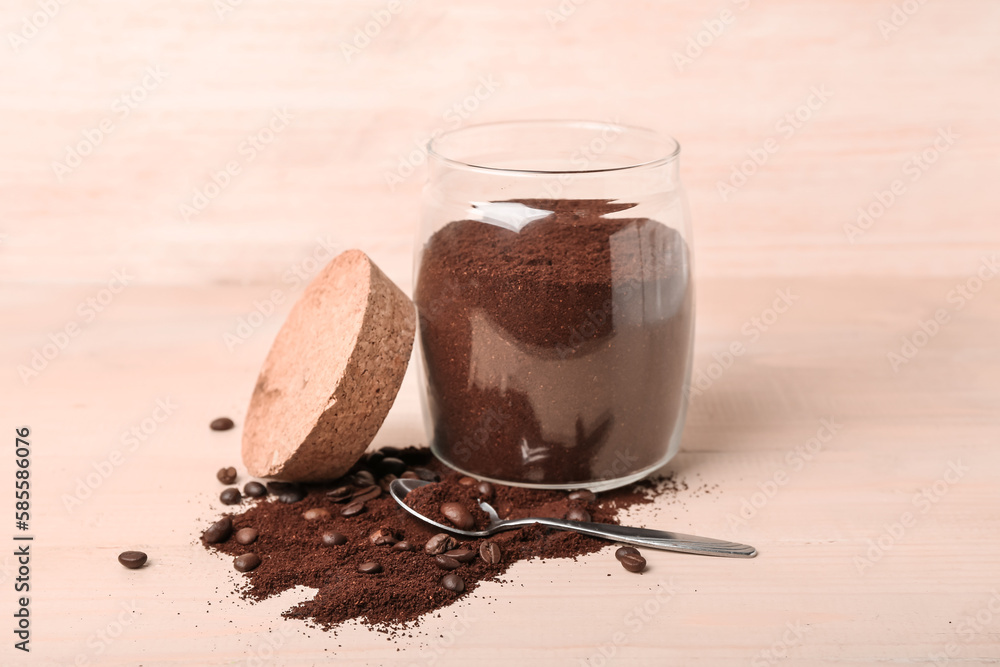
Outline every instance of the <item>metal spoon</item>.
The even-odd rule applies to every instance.
[[[479,501],[479,506],[490,516],[490,524],[485,530],[477,531],[460,530],[432,520],[418,512],[403,501],[410,491],[430,483],[422,480],[400,478],[392,481],[389,488],[390,494],[402,508],[423,521],[444,531],[467,537],[487,537],[499,532],[536,524],[556,529],[573,531],[590,536],[633,545],[671,551],[715,556],[748,558],[757,556],[757,550],[749,545],[671,532],[599,523],[542,518],[527,518],[512,520],[501,520],[494,509],[487,502]]]

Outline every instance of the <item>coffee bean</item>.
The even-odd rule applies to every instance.
[[[212,524],[203,534],[203,539],[206,543],[213,544],[224,542],[230,537],[232,530],[232,522],[231,518],[227,516]]]
[[[427,554],[434,555],[442,554],[456,547],[458,542],[451,536],[445,533],[440,533],[433,536],[425,545],[424,549]]]
[[[399,541],[399,534],[391,528],[387,527],[383,527],[378,529],[369,536],[371,543],[377,546],[391,546],[395,544]]]
[[[233,487],[229,487],[221,492],[220,497],[221,502],[227,505],[232,505],[239,504],[242,499],[239,489]]]
[[[412,552],[416,550],[416,548],[410,541],[402,540],[393,545],[392,549],[395,551],[401,551]]]
[[[237,470],[233,467],[229,467],[227,468],[221,468],[217,473],[217,479],[222,483],[226,485],[232,484],[236,481],[237,475]]]
[[[435,482],[440,481],[440,475],[437,473],[427,468],[421,467],[417,467],[412,470],[418,478],[424,481]]]
[[[329,519],[331,515],[329,511],[323,508],[313,508],[305,511],[302,515],[306,521],[316,521]]]
[[[260,557],[256,554],[251,552],[237,556],[234,560],[234,565],[235,569],[241,572],[248,572],[257,568],[262,562]]]
[[[337,503],[345,502],[350,499],[353,493],[353,490],[351,486],[343,485],[345,486],[339,486],[329,491],[325,494],[327,498]]]
[[[277,495],[293,489],[297,488],[296,484],[288,482],[274,481],[268,481],[266,484],[266,488],[269,492]]]
[[[352,501],[359,502],[357,501],[364,502],[377,498],[382,495],[382,489],[377,485],[366,487],[355,491],[352,496]]]
[[[468,476],[464,476],[458,480],[458,483],[463,486],[473,486],[477,484],[478,480]]]
[[[266,487],[261,483],[254,481],[249,481],[244,487],[243,491],[246,496],[256,498],[265,497],[268,493]]]
[[[454,573],[449,573],[442,578],[440,582],[443,587],[460,595],[465,589],[465,582],[461,577]]]
[[[365,574],[376,574],[381,573],[383,569],[382,565],[376,562],[370,562],[372,561],[363,563],[358,566],[358,572]]]
[[[425,466],[434,458],[429,449],[409,447],[398,453],[395,457],[401,459],[410,467]]]
[[[137,569],[142,567],[147,561],[147,554],[139,551],[125,551],[118,555],[118,561],[125,567],[129,569]]]
[[[502,556],[500,549],[494,542],[486,541],[480,547],[480,556],[487,564],[496,564],[500,563]]]
[[[462,530],[469,530],[473,528],[475,524],[474,520],[471,514],[462,504],[454,502],[445,502],[440,507],[440,511],[443,516],[456,527]]]
[[[354,474],[351,480],[354,485],[360,487],[366,487],[374,485],[376,481],[374,476],[369,470],[361,470]]]
[[[477,484],[476,488],[479,499],[480,499],[486,502],[491,502],[495,496],[495,487],[489,482],[484,481]]]
[[[367,509],[363,501],[353,501],[342,508],[341,515],[345,517],[352,517],[362,513]]]
[[[376,450],[380,453],[385,457],[394,457],[398,458],[402,452],[400,448],[392,446],[385,446],[378,450]]]
[[[279,501],[288,504],[292,504],[303,500],[306,496],[305,489],[295,483],[281,482],[267,482],[267,489],[272,493],[276,494]]]
[[[382,476],[391,474],[398,476],[407,470],[407,464],[398,458],[386,456],[377,468]]]
[[[476,552],[474,550],[466,548],[458,548],[445,552],[444,556],[452,558],[461,563],[468,563],[474,560],[476,556]]]
[[[340,533],[333,531],[323,532],[321,539],[324,546],[337,546],[345,544],[348,541],[346,536]]]
[[[646,560],[641,555],[635,554],[624,554],[619,560],[624,568],[629,571],[635,573],[640,573],[646,568]]]
[[[411,470],[407,470],[402,473],[399,477],[402,479],[420,479],[419,475],[415,472]]]
[[[235,535],[235,540],[242,545],[248,545],[253,543],[258,538],[258,531],[254,528],[248,526],[237,531]]]
[[[374,451],[366,454],[364,458],[365,464],[373,469],[377,469],[386,456],[382,451]]]
[[[299,502],[306,497],[306,492],[300,488],[287,491],[278,495],[278,500],[283,503],[292,504]]]
[[[591,515],[585,510],[581,508],[575,507],[569,510],[566,515],[567,520],[583,522],[591,522]]]
[[[228,430],[234,427],[234,422],[229,418],[225,417],[221,417],[214,420],[210,423],[210,429],[217,431],[223,431]]]
[[[568,496],[569,501],[577,501],[585,503],[592,503],[597,500],[597,496],[591,491],[583,489],[572,492]]]
[[[617,549],[615,553],[616,559],[621,560],[624,556],[629,555],[633,555],[637,556],[641,555],[638,549],[634,547],[630,546],[622,546]]]
[[[396,475],[392,474],[387,474],[379,479],[378,486],[380,489],[386,493],[389,493],[391,482],[398,479]]]
[[[434,558],[436,565],[443,570],[453,570],[458,568],[462,565],[459,561],[446,555],[436,555]]]

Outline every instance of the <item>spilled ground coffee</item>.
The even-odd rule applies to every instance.
[[[533,527],[502,533],[488,539],[452,539],[409,515],[382,488],[398,476],[441,481],[420,490],[413,502],[433,515],[444,502],[459,502],[474,512],[474,501],[485,492],[477,485],[460,483],[461,476],[432,459],[428,448],[385,449],[367,454],[344,478],[324,485],[274,485],[268,497],[243,499],[244,511],[231,515],[231,525],[215,526],[201,538],[206,548],[232,556],[246,584],[239,589],[244,598],[262,600],[299,585],[317,589],[314,597],[285,612],[286,617],[308,620],[328,630],[351,618],[390,631],[466,596],[483,581],[498,581],[514,562],[535,558],[572,558],[608,547],[610,543],[572,533]],[[533,516],[564,517],[576,508],[586,510],[595,521],[616,523],[624,510],[687,487],[667,479],[636,484],[598,495],[580,494],[571,499],[568,493],[493,485],[492,504],[502,518]]]

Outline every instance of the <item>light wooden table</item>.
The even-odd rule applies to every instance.
[[[14,428],[32,427],[31,657],[12,648],[17,569],[12,546],[0,550],[0,606],[8,620],[2,665],[204,664],[629,665],[994,664],[1000,661],[1000,352],[1000,279],[981,280],[1000,253],[998,86],[1000,6],[986,0],[890,2],[507,2],[502,4],[408,1],[359,53],[342,49],[386,3],[228,1],[234,10],[218,16],[211,0],[69,2],[44,19],[35,0],[11,0],[0,10],[6,45],[0,52],[0,397],[9,446],[0,466],[1,478],[14,481]],[[691,489],[632,516],[637,523],[748,541],[762,552],[753,562],[650,553],[648,574],[627,577],[607,551],[574,562],[520,563],[509,572],[514,585],[487,585],[397,641],[352,625],[330,634],[278,619],[306,590],[253,606],[234,598],[231,566],[194,543],[197,532],[217,511],[215,469],[238,462],[239,431],[212,433],[206,423],[222,414],[242,417],[260,363],[292,300],[328,249],[363,248],[407,291],[421,174],[409,152],[438,127],[504,118],[584,116],[650,126],[678,136],[694,216],[698,287],[697,371],[704,374],[673,469]],[[410,374],[376,443],[421,441],[416,381]],[[763,162],[733,193],[719,191],[751,151]],[[69,171],[54,164],[99,129],[101,141]],[[66,343],[35,377],[18,374],[53,339]],[[127,572],[114,559],[126,547],[150,553],[146,570]],[[795,297],[787,312],[773,318],[768,310],[781,290]],[[689,63],[681,60],[690,39],[707,44]],[[197,200],[214,178],[226,185],[206,202]],[[730,364],[724,353],[735,341],[748,349]],[[261,323],[232,342],[242,318]],[[875,214],[856,229],[859,206]]]

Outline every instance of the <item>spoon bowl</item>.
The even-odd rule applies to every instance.
[[[392,481],[389,488],[390,495],[403,509],[424,522],[446,532],[464,537],[483,538],[504,531],[532,525],[540,525],[554,529],[572,531],[590,536],[631,545],[687,553],[726,557],[751,558],[757,555],[756,549],[748,545],[672,532],[591,522],[583,522],[539,517],[510,520],[501,520],[492,506],[481,500],[478,505],[490,516],[490,524],[482,531],[461,530],[449,525],[432,520],[417,511],[406,503],[405,498],[413,490],[431,483],[423,480],[401,478]]]

